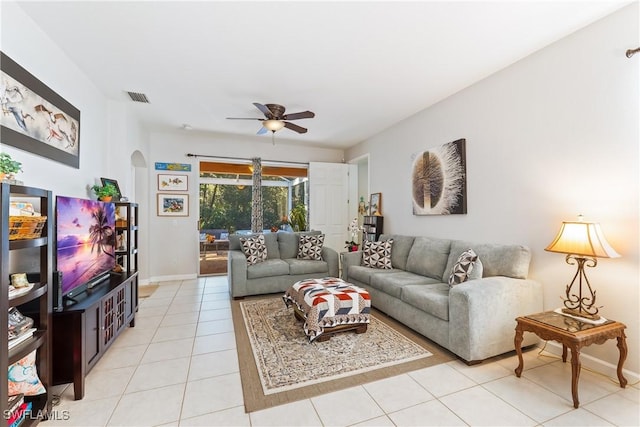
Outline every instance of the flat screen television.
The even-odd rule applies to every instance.
[[[56,196],[56,269],[62,273],[61,282],[61,293],[63,297],[71,298],[91,287],[106,277],[116,264],[115,255],[115,204],[73,197]]]

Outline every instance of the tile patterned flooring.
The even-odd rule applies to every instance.
[[[185,281],[163,282],[153,296],[141,300],[135,328],[129,328],[122,334],[86,378],[86,394],[84,400],[74,401],[72,385],[58,386],[53,392],[60,395],[60,404],[54,407],[56,419],[68,415],[68,420],[48,420],[43,426],[283,426],[439,426],[495,425],[514,426],[640,426],[640,389],[638,384],[622,389],[608,378],[583,369],[580,378],[581,408],[573,409],[570,388],[571,366],[549,356],[540,356],[537,349],[525,353],[525,370],[522,378],[516,378],[513,372],[518,358],[510,356],[473,366],[454,361],[356,387],[247,414],[244,410],[226,275]]]

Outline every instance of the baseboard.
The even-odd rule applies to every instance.
[[[168,281],[173,281],[188,280],[197,279],[197,274],[185,274],[183,275],[158,276],[156,276],[149,279],[148,278],[148,283],[152,283]]]
[[[587,368],[617,380],[617,365],[615,365],[581,352],[580,355],[580,361],[583,368]],[[562,356],[562,344],[555,342],[547,341],[545,351],[560,357]],[[640,380],[640,374],[628,370],[623,368],[623,374],[629,384],[634,384]],[[571,359],[571,351],[568,349],[567,363],[569,363]],[[541,349],[545,344],[543,340],[539,345]]]

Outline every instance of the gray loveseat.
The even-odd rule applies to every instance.
[[[470,364],[514,349],[515,317],[543,311],[543,292],[541,284],[527,278],[531,255],[528,248],[516,245],[488,244],[424,237],[393,235],[381,235],[380,240],[393,239],[391,250],[391,269],[379,269],[362,266],[362,251],[343,253],[342,264],[343,271],[342,279],[369,290],[373,306],[454,353]],[[461,253],[469,248],[473,249],[480,259],[483,269],[482,278],[465,281],[450,288],[448,279],[453,267]],[[526,334],[523,346],[536,343],[538,339],[532,334]]]
[[[265,294],[285,291],[297,281],[308,278],[338,277],[338,252],[323,245],[322,252],[322,260],[311,260],[297,259],[299,240],[300,234],[320,235],[319,231],[301,233],[279,232],[275,233],[264,233],[267,256],[267,260],[253,265],[248,265],[246,256],[242,250],[240,238],[252,235],[229,235],[228,272],[228,278],[231,297],[237,298],[252,295]]]

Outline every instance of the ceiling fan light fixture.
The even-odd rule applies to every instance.
[[[274,132],[275,132],[282,129],[285,125],[284,121],[278,120],[270,119],[262,122],[263,126],[264,127],[268,130]]]

